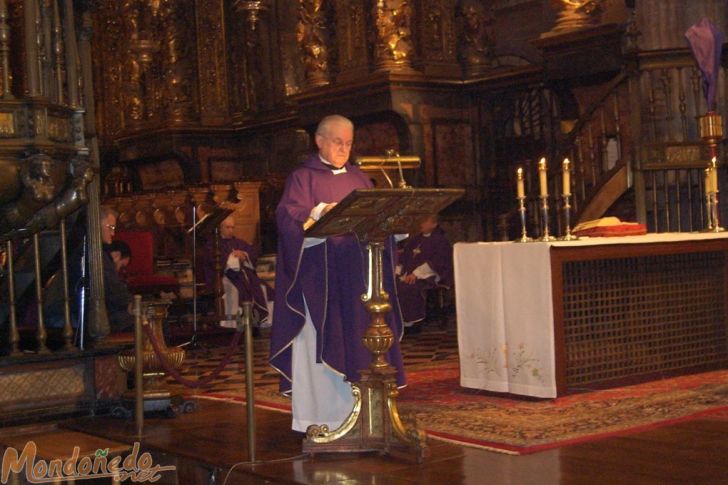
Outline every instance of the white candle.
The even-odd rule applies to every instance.
[[[523,169],[522,167],[518,167],[517,172],[517,197],[520,198],[524,198],[525,196],[525,190],[523,173]]]
[[[565,158],[562,163],[562,186],[563,196],[570,196],[570,162],[568,158]]]
[[[717,162],[716,157],[713,157],[711,161],[710,171],[711,177],[711,192],[718,192],[718,183]]]
[[[547,177],[546,158],[541,158],[538,164],[539,176],[540,196],[544,197],[548,196]]]
[[[711,185],[712,180],[711,179],[711,170],[710,168],[706,168],[705,170],[704,168],[704,189],[706,194],[710,194],[712,192]]]

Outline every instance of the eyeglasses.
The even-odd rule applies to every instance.
[[[115,231],[116,227],[116,226],[111,224],[107,224],[104,226],[110,229],[110,230]]]
[[[337,137],[338,138],[331,138],[327,136],[326,138],[335,145],[340,148],[352,149],[351,148],[353,144],[353,141],[347,141],[345,142],[341,139]]]

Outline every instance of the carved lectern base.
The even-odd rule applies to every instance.
[[[374,373],[368,370],[362,371],[362,379],[357,383],[352,385],[352,390],[355,400],[353,410],[340,427],[331,432],[326,425],[319,426],[313,425],[308,428],[303,444],[303,451],[310,454],[338,452],[356,452],[379,451],[396,457],[421,463],[429,454],[425,433],[417,429],[413,419],[403,419],[397,408],[396,399],[398,392],[395,379],[395,370],[391,368],[386,371]]]
[[[392,310],[389,296],[383,285],[384,270],[383,259],[385,242],[390,235],[408,233],[426,217],[438,212],[465,192],[461,189],[356,189],[305,232],[307,237],[323,237],[351,233],[356,234],[360,241],[367,241],[368,267],[368,279],[367,292],[361,296],[371,320],[362,338],[363,346],[373,355],[369,368],[361,371],[360,381],[351,385],[355,401],[353,410],[341,426],[331,432],[327,426],[309,426],[302,450],[307,453],[377,451],[421,463],[429,453],[424,432],[417,429],[413,419],[404,424],[395,403],[398,393],[395,376],[397,372],[387,361],[385,356],[395,341],[395,337],[386,320],[386,314]]]

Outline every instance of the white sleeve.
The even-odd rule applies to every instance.
[[[323,243],[327,239],[323,238],[310,237],[306,237],[304,238],[303,247],[304,249]]]
[[[320,219],[322,211],[329,204],[327,203],[321,202],[312,209],[310,213],[310,217],[316,221]]]
[[[240,269],[240,263],[239,259],[233,256],[232,252],[231,252],[227,260],[226,264],[225,269],[230,269],[235,271],[239,271]]]

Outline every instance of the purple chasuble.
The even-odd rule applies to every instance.
[[[240,271],[225,269],[229,257],[233,250],[241,250],[246,252],[253,267],[255,267],[258,256],[258,252],[255,248],[239,238],[233,237],[225,239],[221,238],[219,242],[220,246],[220,266],[224,274],[237,289],[239,296],[239,302],[252,301],[254,314],[258,314],[254,320],[259,321],[269,315],[266,303],[266,297],[261,286],[261,281],[254,269],[246,267],[241,263]],[[205,263],[205,281],[208,291],[214,291],[215,270],[214,259],[214,248],[211,240],[206,244]],[[273,288],[266,287],[268,298],[273,299]]]
[[[315,153],[290,174],[276,212],[278,231],[278,249],[276,271],[276,296],[271,337],[270,362],[281,374],[281,392],[290,392],[292,375],[292,342],[305,323],[304,295],[317,337],[316,348],[317,362],[323,362],[341,374],[349,381],[359,381],[359,371],[368,367],[371,361],[371,354],[364,346],[361,340],[370,320],[360,296],[366,292],[368,265],[366,247],[353,235],[329,237],[325,242],[305,249],[303,225],[310,215],[311,210],[320,203],[339,202],[356,188],[372,188],[371,182],[358,167],[346,164],[347,173],[335,174]],[[395,335],[395,340],[387,355],[388,361],[397,371],[398,386],[405,385],[405,380],[399,343],[402,333],[401,317],[396,298],[389,298],[393,309],[387,316],[387,320]],[[395,294],[392,255],[393,239],[390,236],[384,258],[384,287],[390,296]]]
[[[427,279],[418,279],[411,285],[398,280],[397,289],[403,320],[407,324],[418,322],[426,318],[426,291],[437,286],[451,287],[453,283],[453,277],[452,246],[442,230],[438,225],[429,236],[419,234],[407,239],[400,257],[398,263],[402,265],[401,275],[410,274],[420,266],[426,263],[437,273],[440,278],[436,284],[434,276]]]

